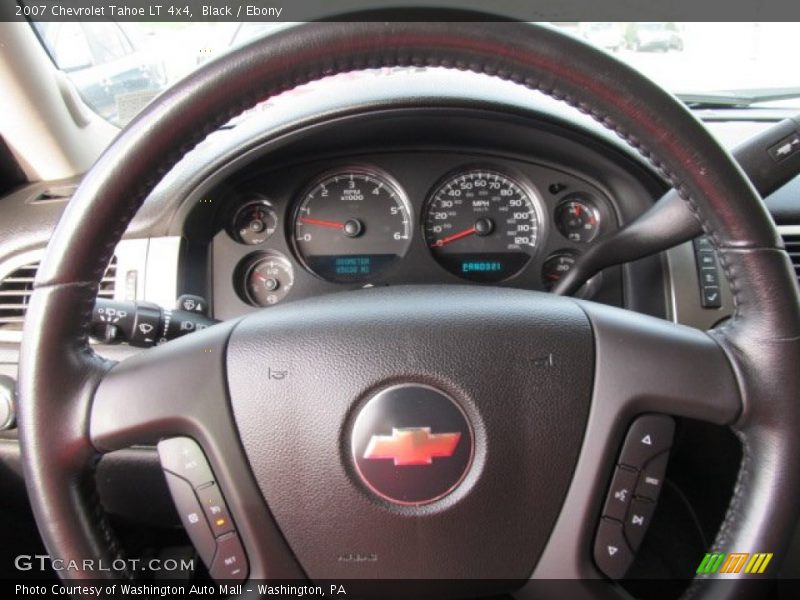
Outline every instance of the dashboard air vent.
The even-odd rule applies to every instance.
[[[39,263],[35,262],[17,268],[0,281],[0,330],[21,330]],[[103,298],[114,299],[117,265],[117,260],[114,256],[102,279],[98,296]]]
[[[799,283],[800,281],[800,233],[784,233],[782,235],[785,247],[788,254],[794,267],[795,273],[798,278]]]
[[[69,200],[78,187],[74,184],[67,184],[65,185],[58,185],[49,187],[44,190],[31,201],[35,202],[60,201]]]

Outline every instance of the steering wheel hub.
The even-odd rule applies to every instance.
[[[242,444],[262,494],[293,551],[313,578],[361,577],[378,572],[389,578],[428,576],[445,579],[477,577],[519,580],[527,576],[544,544],[561,507],[579,451],[589,407],[594,371],[591,327],[584,313],[572,300],[511,290],[494,290],[488,297],[481,288],[413,286],[354,291],[281,306],[244,318],[231,334],[226,359],[232,409]],[[377,557],[377,562],[355,565],[339,558],[357,554]],[[286,371],[284,379],[264,377],[268,369]],[[400,540],[413,540],[411,554]]]
[[[440,499],[455,489],[464,478],[472,462],[473,450],[473,438],[472,429],[463,411],[456,402],[442,392],[430,386],[413,384],[401,384],[383,390],[369,400],[359,411],[354,423],[351,438],[352,458],[360,479],[369,490],[382,498],[400,505],[420,505]]]

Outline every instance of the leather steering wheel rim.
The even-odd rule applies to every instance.
[[[164,174],[189,150],[227,120],[256,103],[301,84],[337,73],[383,66],[438,66],[474,71],[513,81],[568,103],[593,116],[648,158],[680,193],[714,241],[722,267],[732,287],[736,311],[727,325],[713,332],[735,371],[741,395],[739,418],[730,423],[742,442],[744,457],[735,492],[715,546],[744,551],[769,551],[780,557],[797,517],[800,475],[793,462],[800,453],[800,373],[800,317],[795,276],[775,228],[755,190],[731,158],[679,102],[638,73],[605,54],[549,28],[516,23],[340,23],[306,24],[247,45],[203,67],[154,100],[114,141],[83,180],[54,233],[40,267],[26,320],[20,367],[20,434],[28,492],[46,546],[52,556],[98,558],[111,563],[120,551],[97,499],[91,472],[99,454],[88,431],[93,393],[112,364],[98,357],[88,344],[87,331],[98,283],[116,245],[136,211]],[[743,591],[738,583],[720,587],[711,579],[708,591],[731,596]],[[112,577],[120,573],[64,572],[65,577]]]

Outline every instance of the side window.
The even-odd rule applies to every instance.
[[[91,50],[96,60],[96,64],[101,64],[119,59],[131,53],[133,50],[128,40],[120,28],[116,23],[108,22],[97,22],[95,23],[83,23],[82,25],[91,46]]]

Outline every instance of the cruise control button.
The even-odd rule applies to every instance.
[[[663,483],[669,457],[669,453],[665,452],[648,462],[641,473],[635,490],[636,496],[643,497],[654,501],[658,499]]]
[[[628,431],[622,450],[619,463],[640,469],[652,458],[671,447],[675,424],[672,418],[660,415],[646,415],[635,420]]]
[[[620,466],[617,466],[615,471],[603,511],[603,516],[612,518],[623,522],[635,488],[638,474],[635,470]]]
[[[185,529],[203,562],[207,565],[211,564],[215,554],[216,546],[216,541],[203,514],[203,511],[191,487],[187,481],[169,472],[165,472],[166,479],[178,513],[181,521]]]
[[[626,537],[630,545],[635,551],[640,546],[646,531],[650,524],[655,508],[655,503],[644,499],[634,498],[627,518],[625,522],[624,531]]]
[[[240,581],[246,578],[248,569],[246,556],[240,541],[236,533],[231,533],[217,540],[217,550],[214,562],[209,571],[211,577],[215,580],[233,580]]]
[[[633,561],[634,556],[623,534],[623,526],[621,522],[610,519],[604,518],[600,521],[595,539],[594,552],[595,561],[600,570],[612,579],[622,579]]]
[[[234,530],[233,523],[217,484],[213,484],[197,490],[197,495],[207,518],[213,533],[217,537],[221,535]]]
[[[214,480],[208,463],[199,445],[192,438],[176,437],[158,442],[158,452],[162,468],[189,481],[195,489]]]

